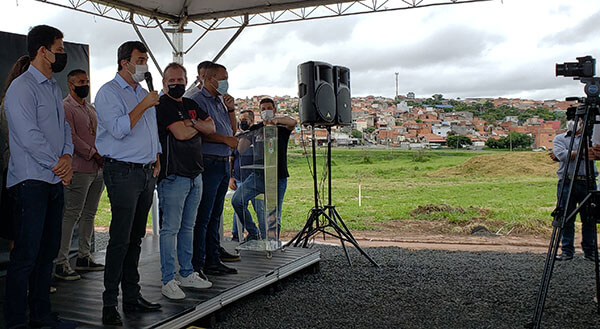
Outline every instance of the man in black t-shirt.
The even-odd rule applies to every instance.
[[[281,224],[281,216],[283,200],[287,186],[287,178],[289,174],[287,167],[287,149],[290,136],[297,123],[293,118],[286,116],[277,116],[277,111],[275,103],[271,98],[265,98],[260,101],[260,107],[262,122],[252,127],[251,130],[259,129],[266,124],[275,125],[278,127],[277,134],[278,162],[277,167],[278,174],[277,199],[278,203],[277,226],[277,237],[279,236]],[[264,177],[260,171],[251,174],[240,186],[232,198],[232,205],[237,215],[242,218],[244,212],[248,205],[248,201],[265,192],[264,181]],[[267,235],[266,233],[267,229],[262,218],[264,210],[264,205],[262,200],[256,199],[255,208],[257,212],[261,238],[266,239]],[[269,222],[269,230],[271,230],[274,223]],[[261,149],[265,147],[255,145],[255,148]],[[245,144],[240,142],[241,145]],[[252,142],[259,143],[257,141]]]
[[[203,273],[194,272],[192,264],[193,244],[193,232],[196,216],[202,193],[202,175],[203,169],[202,146],[202,135],[215,133],[214,121],[193,100],[183,97],[187,81],[185,68],[178,63],[171,63],[164,69],[163,88],[164,95],[160,97],[156,110],[157,122],[163,154],[160,159],[161,169],[158,179],[158,192],[162,223],[160,230],[160,254],[162,278],[162,294],[169,299],[184,299],[186,294],[179,287],[208,288],[212,286]],[[179,263],[179,272],[176,274],[175,254]]]

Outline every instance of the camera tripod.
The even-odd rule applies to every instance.
[[[331,172],[331,127],[327,126],[327,161],[328,193],[328,204],[323,206],[319,205],[318,185],[316,165],[316,145],[315,128],[313,124],[312,129],[312,151],[314,199],[315,203],[310,212],[310,216],[301,231],[294,236],[284,247],[292,245],[296,247],[300,245],[305,248],[308,244],[309,240],[316,234],[320,233],[338,238],[340,241],[350,266],[352,266],[352,262],[349,256],[346,244],[348,242],[354,246],[357,250],[375,266],[380,267],[359,245],[335,207],[332,203]],[[327,228],[332,228],[334,232],[327,231]]]
[[[577,148],[574,176],[578,174],[582,161],[585,167],[585,180],[588,193],[575,209],[569,213],[569,205],[574,195],[575,177],[569,179],[570,161],[566,162],[563,174],[560,182],[557,206],[552,214],[554,218],[552,223],[553,229],[547,254],[541,282],[537,297],[533,321],[525,326],[527,328],[540,329],[544,306],[560,242],[565,224],[572,220],[574,221],[577,214],[586,208],[588,216],[587,220],[593,220],[593,253],[595,268],[596,298],[600,301],[600,279],[597,234],[598,214],[600,202],[600,191],[596,190],[594,166],[593,161],[589,157],[589,148],[592,144],[593,125],[599,123],[595,117],[600,114],[600,97],[600,78],[581,78],[581,82],[586,83],[585,92],[588,98],[567,98],[567,101],[577,101],[584,104],[576,108],[575,116],[567,155],[567,159],[571,158],[579,122],[583,122],[580,142]],[[563,185],[569,181],[568,193],[563,193]],[[600,315],[600,304],[597,304],[597,311]]]

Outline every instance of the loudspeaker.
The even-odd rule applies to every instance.
[[[339,66],[333,66],[334,86],[334,90],[336,97],[336,114],[335,123],[338,125],[352,125],[352,119],[351,97],[350,88],[350,68]]]
[[[324,126],[334,125],[336,120],[336,100],[334,88],[334,83],[333,68],[330,64],[322,62],[311,61],[300,64],[298,67],[299,107],[300,121],[302,125]]]

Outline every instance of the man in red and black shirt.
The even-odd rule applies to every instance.
[[[164,69],[163,88],[164,94],[160,98],[156,111],[160,142],[163,150],[163,155],[160,159],[161,169],[158,179],[159,204],[162,222],[160,230],[160,251],[162,279],[162,294],[170,299],[184,299],[186,294],[179,287],[210,288],[212,285],[202,273],[195,273],[192,265],[194,225],[198,208],[202,194],[202,174],[203,170],[202,143],[202,135],[215,133],[215,126],[213,121],[203,109],[193,100],[183,97],[187,81],[185,68],[178,63],[171,63]],[[175,259],[176,254],[179,264],[179,272],[176,272]]]

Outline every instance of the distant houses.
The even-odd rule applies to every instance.
[[[534,139],[533,148],[551,149],[554,136],[560,132],[561,121],[547,121],[537,116],[528,115],[524,120],[520,120],[520,115],[508,115],[500,120],[487,121],[468,111],[457,110],[456,104],[491,104],[495,107],[508,106],[519,111],[527,111],[542,107],[557,113],[563,113],[573,103],[553,100],[542,101],[500,98],[494,99],[469,98],[451,103],[445,100],[440,104],[417,106],[423,100],[415,99],[414,94],[407,97],[400,96],[395,99],[374,96],[356,97],[352,98],[352,125],[348,127],[334,127],[332,131],[333,145],[346,146],[373,144],[409,149],[418,148],[427,148],[456,147],[445,143],[449,135],[464,135],[472,141],[471,148],[482,149],[489,138],[496,139],[508,136],[511,131],[526,134]],[[277,102],[279,111],[298,118],[298,98],[289,96],[271,97]],[[249,109],[255,111],[255,118],[259,120],[258,103],[265,95],[236,100],[238,109]],[[292,137],[295,144],[310,143],[312,136],[305,126],[295,132]],[[327,143],[326,129],[316,129],[315,134],[316,142],[320,145]]]

